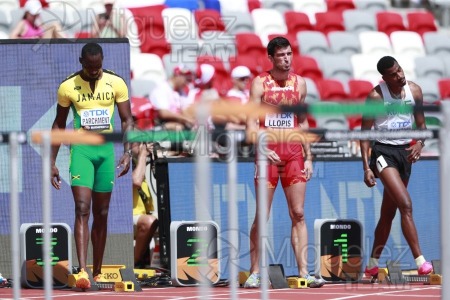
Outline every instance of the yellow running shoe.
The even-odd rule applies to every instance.
[[[75,286],[78,288],[84,289],[88,289],[92,286],[91,285],[88,274],[82,267],[79,273],[78,272],[78,277],[76,281]]]

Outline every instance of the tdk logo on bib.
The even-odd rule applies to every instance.
[[[266,114],[265,122],[265,126],[267,127],[274,128],[293,128],[294,126],[294,114],[292,113],[280,113],[276,114]]]
[[[109,116],[109,110],[107,109],[93,109],[89,110],[85,110],[83,113],[83,116],[86,117],[94,117],[105,116]]]

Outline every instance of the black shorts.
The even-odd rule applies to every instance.
[[[407,157],[411,151],[406,150],[406,148],[409,148],[409,144],[401,145],[392,145],[379,143],[377,142],[372,148],[370,164],[369,166],[376,176],[377,177],[379,167],[392,167],[398,170],[400,177],[404,180],[409,178],[411,174],[412,163],[408,161]]]

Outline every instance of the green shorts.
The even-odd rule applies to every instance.
[[[69,167],[71,182],[71,186],[80,186],[87,187],[96,192],[111,192],[113,189],[115,177],[115,163],[114,146],[112,142],[100,145],[72,145],[70,153],[70,167]]]

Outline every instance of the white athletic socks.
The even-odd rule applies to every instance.
[[[378,266],[379,262],[379,259],[378,259],[371,257],[370,258],[368,264],[368,269],[371,269]]]
[[[417,268],[419,268],[423,265],[422,264],[426,262],[426,261],[423,255],[418,256],[420,257],[415,258],[415,262],[417,266]]]

